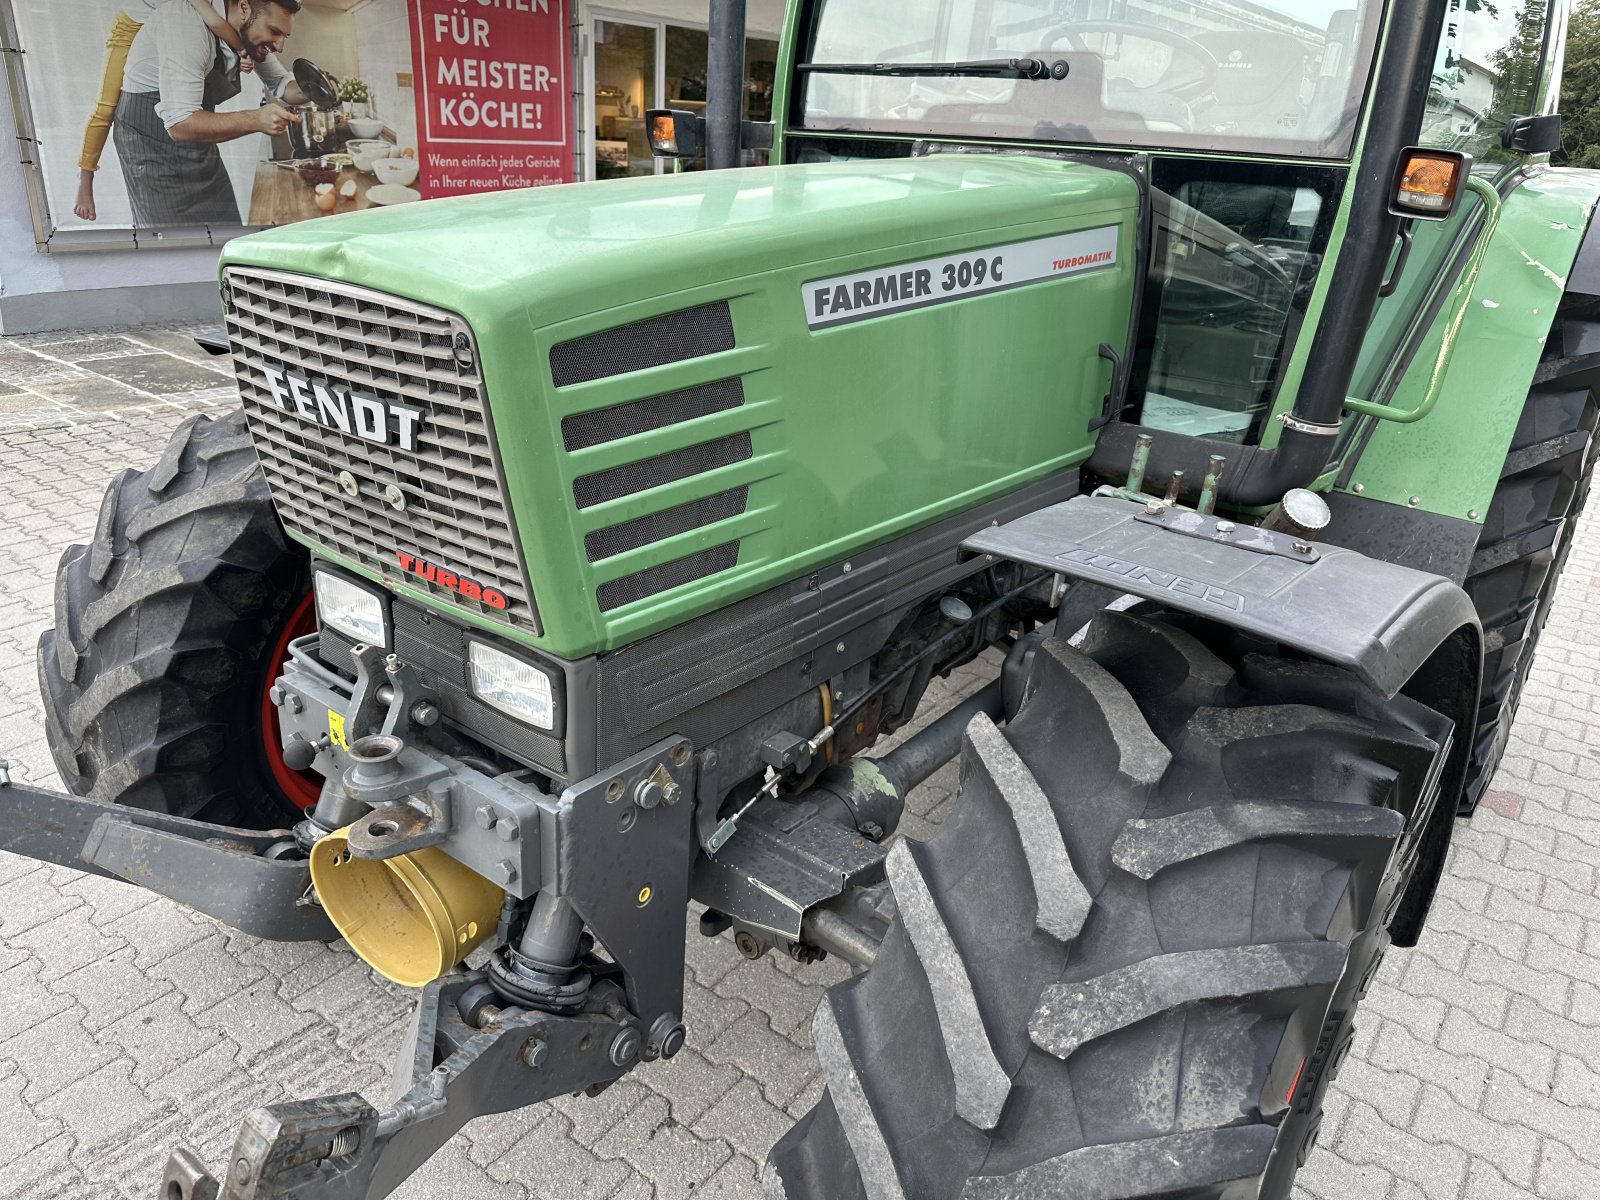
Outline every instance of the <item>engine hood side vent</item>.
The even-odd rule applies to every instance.
[[[549,358],[553,381],[560,388],[669,365],[734,349],[735,341],[730,307],[724,300],[609,329],[559,344],[551,349]]]
[[[683,373],[669,368],[737,349],[728,301],[717,301],[558,343],[549,355],[556,388],[603,380],[604,405],[565,414],[560,421],[561,440],[572,468],[571,497],[580,517],[585,558],[595,570],[594,595],[599,610],[609,612],[733,568],[739,560],[741,534],[748,531],[749,482],[729,472],[756,457],[752,434],[739,413],[746,405],[745,378],[738,374],[673,388]],[[688,433],[706,421],[704,438],[685,447]]]

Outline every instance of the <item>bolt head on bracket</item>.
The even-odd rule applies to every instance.
[[[637,1029],[630,1026],[619,1031],[612,1041],[609,1052],[610,1059],[614,1066],[624,1067],[635,1061],[639,1056],[642,1044],[642,1039]]]

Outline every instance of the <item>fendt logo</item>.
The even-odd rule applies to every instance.
[[[418,447],[418,437],[426,419],[424,410],[378,399],[329,382],[313,380],[293,372],[264,365],[262,371],[274,400],[279,408],[329,428],[382,445],[396,445],[403,450],[415,453]]]
[[[508,607],[508,600],[504,593],[470,578],[457,574],[417,556],[397,551],[396,556],[402,570],[427,582],[456,593],[464,599],[478,601],[490,608],[503,611]]]

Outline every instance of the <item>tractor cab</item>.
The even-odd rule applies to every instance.
[[[1230,459],[1223,497],[1246,507],[1272,505],[1284,490],[1335,475],[1388,412],[1349,422],[1346,399],[1385,408],[1403,381],[1395,353],[1415,330],[1419,299],[1452,265],[1459,271],[1496,200],[1470,183],[1513,180],[1559,142],[1554,112],[1566,4],[1393,3],[1361,2],[1197,4],[1175,0],[897,0],[889,5],[817,0],[792,8],[776,140],[785,163],[812,163],[952,152],[1037,155],[1136,174],[1148,198],[1140,234],[1141,288],[1096,467],[1109,478],[1125,470],[1137,429],[1153,434],[1160,470],[1186,469],[1186,493],[1196,490],[1212,452]],[[1409,147],[1460,155],[1433,193],[1408,206],[1402,199]]]

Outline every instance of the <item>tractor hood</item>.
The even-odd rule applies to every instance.
[[[877,258],[899,246],[928,244],[948,237],[972,245],[972,237],[1040,223],[1046,216],[1122,214],[1136,203],[1133,181],[1114,172],[1034,158],[951,154],[915,159],[815,164],[600,181],[382,208],[285,226],[230,242],[223,259],[317,275],[415,298],[459,312],[476,326],[514,314],[536,329],[644,297],[659,301],[689,287],[750,278],[755,272],[863,256]]]
[[[1101,343],[1125,352],[1136,273],[1140,188],[1127,174],[1029,156],[953,154],[651,177],[490,194],[328,217],[235,240],[225,249],[225,273],[285,273],[404,298],[453,314],[469,326],[531,599],[527,621],[466,602],[466,615],[566,657],[617,646],[1073,466],[1092,448],[1088,427],[1111,383]],[[353,554],[337,532],[355,520],[376,539],[395,519],[306,509],[303,480],[294,480],[300,513],[290,532],[362,572],[445,605],[463,605],[393,568],[382,544]],[[342,385],[338,359],[305,352],[312,333],[285,340],[267,332],[236,356],[247,409],[284,402],[283,380],[264,386],[279,347],[301,357],[281,367]],[[426,412],[422,445],[394,445],[422,460],[413,479],[399,456],[348,468],[375,487],[427,488]],[[448,565],[451,579],[490,576],[466,537],[454,546],[413,539],[392,551]],[[326,428],[324,461],[296,430],[290,455],[340,475],[339,429]],[[251,322],[275,322],[269,295],[296,296],[260,292]],[[311,302],[303,319],[316,324],[339,300]]]

